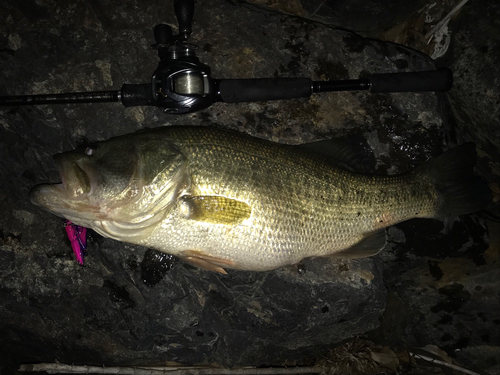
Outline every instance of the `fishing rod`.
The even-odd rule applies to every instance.
[[[174,7],[179,26],[178,35],[174,35],[171,26],[164,24],[155,25],[154,36],[156,43],[151,46],[158,51],[160,62],[151,79],[151,83],[141,84],[124,84],[120,90],[12,96],[0,96],[0,106],[112,102],[121,102],[125,107],[140,106],[158,106],[171,115],[189,113],[204,109],[216,102],[236,103],[301,98],[309,97],[314,93],[341,91],[367,90],[372,93],[441,91],[448,91],[452,85],[452,72],[445,68],[428,71],[397,73],[371,74],[368,78],[349,80],[312,81],[308,78],[268,78],[246,79],[215,79],[211,77],[210,67],[200,62],[195,53],[197,46],[186,43],[192,32],[191,26],[194,13],[194,0],[175,0]]]

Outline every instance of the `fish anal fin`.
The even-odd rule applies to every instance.
[[[182,252],[179,257],[186,262],[192,265],[209,271],[213,271],[218,272],[224,274],[228,274],[223,267],[228,266],[233,267],[236,265],[233,261],[209,255],[201,251],[197,250],[188,250]]]
[[[187,217],[192,220],[214,224],[236,225],[239,224],[250,217],[251,213],[251,208],[247,203],[222,196],[195,196],[191,197],[184,197],[184,201],[187,206]]]
[[[385,229],[381,229],[367,234],[358,242],[350,247],[344,250],[330,254],[325,256],[328,257],[338,259],[355,259],[369,257],[378,254],[385,246],[387,241],[387,237]]]

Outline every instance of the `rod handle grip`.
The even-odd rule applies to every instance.
[[[451,70],[447,68],[440,68],[436,70],[416,72],[397,73],[375,74],[371,75],[369,78],[371,85],[370,92],[375,93],[406,92],[413,92],[436,91],[441,92],[450,90],[453,83],[453,76]]]
[[[263,101],[309,97],[312,92],[312,81],[307,78],[264,78],[262,79],[228,79],[219,81],[218,94],[218,99],[222,101],[231,103],[246,102]]]

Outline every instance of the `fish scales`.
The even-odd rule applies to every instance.
[[[385,242],[385,234],[379,230],[413,217],[439,217],[476,211],[486,202],[487,192],[472,174],[475,158],[475,148],[465,145],[459,150],[452,150],[409,173],[397,176],[380,176],[355,173],[339,167],[337,162],[305,148],[274,143],[242,134],[205,127],[166,127],[139,132],[98,143],[90,150],[78,150],[56,156],[64,183],[59,185],[43,185],[33,188],[31,201],[79,225],[92,228],[107,237],[143,245],[178,256],[201,267],[224,273],[224,268],[264,271],[296,263],[307,257],[320,256],[358,257],[372,255],[380,251]]]
[[[175,211],[148,239],[144,239],[142,244],[158,248],[200,249],[213,256],[234,261],[236,265],[241,264],[249,265],[253,269],[270,269],[297,262],[305,257],[323,255],[344,249],[359,241],[365,234],[415,215],[417,211],[422,216],[432,216],[435,199],[421,188],[425,185],[413,178],[410,182],[408,177],[383,177],[354,174],[337,168],[321,157],[293,147],[287,147],[224,132],[199,132],[199,137],[193,137],[189,129],[179,128],[177,134],[170,135],[179,146],[181,152],[186,155],[192,182],[191,191],[185,191],[187,195],[202,196],[220,195],[245,202],[252,208],[252,216],[249,221],[239,226],[209,225],[184,218]],[[171,236],[172,230],[176,233],[190,232],[189,236]]]

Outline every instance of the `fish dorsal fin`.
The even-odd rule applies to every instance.
[[[222,196],[195,196],[191,197],[184,197],[183,199],[188,219],[214,224],[237,225],[250,217],[251,213],[251,208],[247,203]]]
[[[321,155],[327,157],[330,162],[339,167],[350,171],[367,173],[375,171],[375,158],[373,157],[373,153],[365,140],[357,137],[344,137],[340,138],[319,141],[303,144],[298,147],[300,147]]]
[[[366,234],[359,242],[348,248],[339,252],[327,255],[329,257],[339,259],[353,259],[369,257],[375,255],[381,251],[385,247],[387,240],[385,228],[377,231]]]

